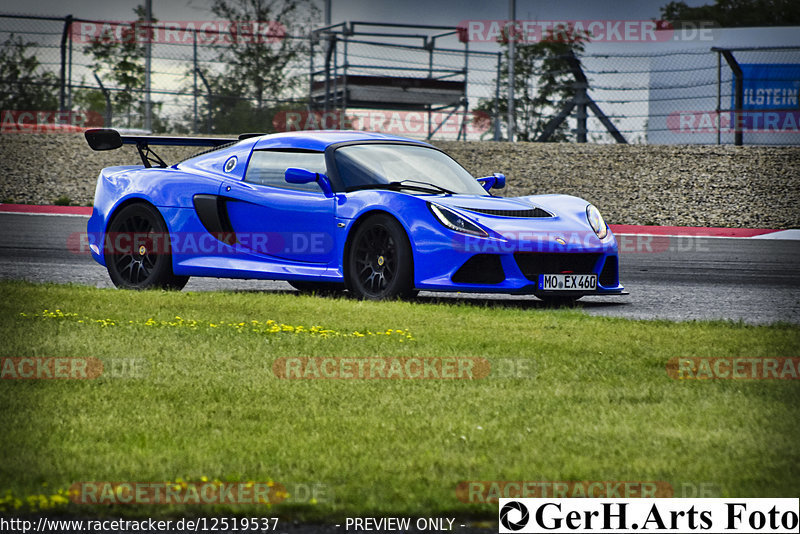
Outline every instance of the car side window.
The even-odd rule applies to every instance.
[[[313,172],[327,174],[324,152],[272,150],[259,150],[253,152],[245,176],[245,181],[258,184],[289,189],[316,192],[323,192],[317,183],[299,184],[290,184],[285,181],[285,170],[292,167],[306,169]]]

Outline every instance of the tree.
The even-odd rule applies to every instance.
[[[714,4],[691,7],[682,1],[672,1],[660,8],[661,14],[661,19],[676,23],[694,21],[707,21],[716,23],[722,27],[794,26],[800,25],[800,3],[796,0],[715,0]]]
[[[551,117],[556,114],[563,103],[575,96],[574,78],[567,59],[571,52],[577,55],[583,52],[586,35],[572,31],[572,28],[553,29],[540,41],[533,44],[515,42],[514,83],[514,126],[517,139],[521,141],[533,141],[539,136]],[[507,129],[508,101],[508,39],[506,34],[501,42],[503,50],[500,74],[500,95],[498,107],[502,124]],[[495,106],[495,98],[482,100],[474,110],[481,112],[477,121],[491,121]],[[561,123],[549,140],[553,141],[566,141],[573,138],[566,121]],[[489,132],[494,133],[494,123],[489,125]]]
[[[85,88],[75,89],[73,96],[73,104],[79,111],[95,113],[104,115],[106,111],[106,102],[103,93],[99,90]],[[81,78],[81,85],[85,84],[85,79]],[[112,125],[105,125],[109,127]]]
[[[143,63],[146,54],[145,39],[149,39],[147,24],[145,6],[139,5],[133,10],[138,19],[133,23],[123,25],[118,32],[110,24],[103,34],[99,35],[84,47],[84,52],[92,57],[94,62],[93,69],[101,79],[110,79],[116,89],[112,94],[113,107],[125,111],[128,127],[139,127],[143,126],[144,104],[145,67]],[[88,110],[104,113],[105,101],[100,90],[84,90],[77,91],[75,98],[76,103]],[[157,132],[166,130],[166,124],[157,117],[163,103],[151,101],[153,130]],[[154,16],[151,23],[156,23]]]
[[[21,37],[12,34],[3,43],[0,49],[0,110],[23,110],[27,111],[42,110],[54,110],[58,108],[57,90],[59,86],[56,76],[51,72],[41,70],[41,65],[37,58],[29,49],[34,43],[24,42]]]
[[[292,73],[292,67],[307,56],[308,50],[307,40],[292,37],[287,29],[312,22],[319,10],[311,0],[214,0],[211,9],[214,15],[230,23],[231,34],[220,36],[226,44],[219,52],[219,61],[227,65],[222,73],[204,69],[203,73],[211,89],[211,104],[203,107],[211,109],[214,132],[271,131],[274,113],[288,106],[280,101],[291,96],[299,81]],[[208,116],[199,125],[206,130]]]

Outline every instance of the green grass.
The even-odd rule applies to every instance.
[[[678,381],[668,378],[664,365],[670,358],[684,356],[797,357],[800,353],[800,329],[793,325],[755,326],[723,322],[634,321],[589,316],[578,310],[408,302],[375,303],[278,293],[133,292],[72,286],[0,282],[0,356],[136,358],[150,363],[145,377],[86,380],[0,380],[0,499],[8,489],[15,497],[47,493],[79,481],[173,481],[177,478],[276,481],[287,486],[324,484],[332,496],[311,503],[297,495],[269,512],[310,521],[374,514],[495,516],[497,506],[461,503],[456,497],[455,487],[462,480],[572,480],[667,481],[674,485],[714,483],[726,497],[791,496],[800,494],[800,388],[797,381]],[[464,380],[280,380],[272,373],[272,361],[281,356],[464,356],[527,359],[536,370],[535,378]],[[344,334],[408,329],[411,335],[369,336],[256,333],[234,324],[271,320],[289,325],[319,326]],[[187,510],[144,506],[110,510],[116,513],[151,515],[181,513]],[[243,506],[232,513],[265,513]],[[110,512],[98,507],[90,513]]]

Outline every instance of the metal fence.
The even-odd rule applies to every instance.
[[[800,47],[761,47],[741,48],[714,47],[680,54],[686,67],[676,69],[674,63],[661,56],[650,57],[650,79],[647,141],[651,143],[746,144],[800,145]]]
[[[99,113],[104,124],[120,128],[142,128],[145,123],[143,103],[149,93],[155,119],[153,127],[156,131],[174,130],[200,132],[215,131],[214,116],[208,109],[215,99],[236,99],[253,103],[255,99],[245,96],[214,94],[207,81],[213,76],[224,75],[227,66],[225,55],[232,38],[243,38],[215,27],[203,27],[202,23],[186,23],[180,28],[170,30],[167,26],[155,24],[156,37],[149,39],[151,59],[151,84],[148,92],[141,82],[127,88],[118,84],[111,74],[112,66],[101,67],[88,50],[88,44],[105,31],[117,36],[133,28],[131,21],[97,21],[73,18],[0,16],[0,41],[5,49],[18,43],[25,43],[28,53],[36,56],[40,72],[53,75],[33,81],[21,82],[7,76],[0,80],[6,90],[23,93],[26,85],[45,85],[57,99],[55,104],[60,112],[76,111],[87,106],[87,100],[102,98],[100,105],[95,102],[90,120],[96,121]],[[269,107],[303,105],[305,100],[301,92],[288,87],[279,94],[268,94],[260,104]],[[307,58],[290,63],[287,69],[287,79],[307,76]],[[122,106],[116,97],[121,93],[132,94],[135,106]],[[308,38],[284,34],[279,39],[304,44]]]
[[[113,65],[100,68],[89,50],[90,42],[104,31],[130,28],[130,22],[95,21],[62,17],[0,15],[0,43],[5,65],[14,64],[13,53],[34,57],[38,64],[0,70],[0,101],[4,132],[29,130],[25,112],[43,111],[32,128],[45,128],[39,122],[65,122],[76,126],[103,125],[126,129],[145,128],[145,102],[149,93],[153,131],[237,133],[248,130],[269,132],[290,129],[354,127],[430,139],[506,139],[506,116],[501,104],[505,94],[505,56],[495,48],[464,42],[455,28],[363,23],[338,24],[326,29],[285,31],[277,37],[268,33],[262,47],[289,46],[300,53],[281,70],[287,84],[259,96],[222,90],[218,81],[230,74],[231,41],[244,35],[218,23],[155,23],[158,37],[149,40],[151,67],[149,91],[139,82],[124,87],[113,74]],[[545,131],[562,118],[567,139],[587,142],[800,144],[799,125],[791,126],[800,116],[797,98],[800,85],[800,47],[734,49],[695,43],[693,47],[603,52],[590,45],[563,69],[561,83],[574,90],[572,100],[554,101],[532,112],[539,117],[529,140],[546,140]],[[529,91],[535,96],[541,71],[532,65]],[[515,100],[517,116],[525,114],[524,102]]]

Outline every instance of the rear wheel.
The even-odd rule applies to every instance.
[[[350,244],[346,260],[346,280],[348,289],[358,298],[370,300],[378,300],[409,297],[414,294],[413,283],[413,264],[411,248],[403,227],[390,215],[378,214],[372,216],[357,228]]]
[[[113,218],[108,230],[105,251],[105,262],[112,282],[119,288],[134,289],[162,288],[180,290],[187,284],[189,277],[175,275],[172,270],[171,250],[168,230],[161,216],[155,208],[148,204],[136,203],[122,208]]]

